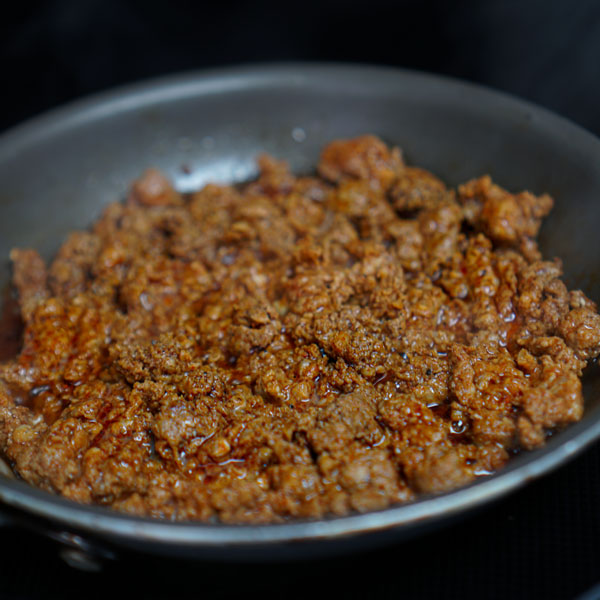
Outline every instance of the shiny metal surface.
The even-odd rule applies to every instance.
[[[50,257],[69,230],[87,226],[98,216],[104,204],[123,196],[128,183],[151,165],[165,170],[183,191],[197,187],[208,181],[238,181],[255,174],[254,157],[262,150],[287,159],[295,171],[308,171],[316,162],[320,148],[331,139],[371,132],[403,148],[407,162],[427,167],[452,184],[487,172],[507,189],[551,193],[556,201],[556,208],[542,229],[541,242],[545,256],[562,256],[568,285],[582,288],[593,300],[600,301],[600,141],[571,123],[530,104],[473,85],[422,74],[384,68],[343,65],[276,65],[233,69],[171,77],[102,94],[49,113],[6,133],[0,140],[0,286],[9,280],[8,251],[13,246],[34,246]],[[258,526],[199,525],[134,518],[97,508],[80,506],[0,475],[0,500],[11,521],[48,532],[67,531],[101,547],[125,547],[148,552],[183,556],[257,560],[326,554],[406,538],[482,507],[561,464],[600,436],[600,378],[598,366],[590,367],[585,377],[586,412],[583,421],[552,437],[545,448],[516,457],[502,472],[454,492],[374,513],[308,522]]]

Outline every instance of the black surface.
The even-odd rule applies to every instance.
[[[600,448],[596,447],[572,463],[501,502],[457,524],[405,543],[393,545],[371,552],[318,561],[260,565],[198,563],[127,555],[116,561],[107,561],[101,573],[85,573],[68,568],[58,557],[56,544],[28,533],[9,531],[2,533],[3,559],[0,563],[0,579],[3,598],[86,598],[90,600],[131,596],[144,599],[187,597],[233,598],[248,593],[249,598],[286,598],[291,600],[323,597],[359,599],[372,598],[503,598],[520,599],[543,598],[576,598],[597,583],[600,552],[600,479],[598,475]]]
[[[444,73],[489,85],[541,103],[600,135],[600,83],[597,67],[600,50],[600,4],[594,0],[509,2],[467,0],[455,2],[390,2],[371,0],[368,6],[343,2],[304,2],[285,9],[274,1],[202,3],[124,1],[33,0],[11,8],[0,22],[0,58],[3,69],[1,129],[72,98],[120,83],[174,71],[247,61],[294,59],[334,59],[386,63]],[[3,530],[0,569],[0,597],[21,598],[119,597],[117,590],[147,598],[186,596],[236,597],[253,590],[267,597],[320,597],[326,592],[348,598],[500,598],[574,598],[600,581],[600,449],[597,445],[564,468],[461,523],[408,542],[369,553],[334,560],[255,567],[178,562],[138,556],[107,564],[100,575],[75,572],[60,561],[53,543],[23,531]]]
[[[175,71],[245,62],[284,60],[330,60],[370,62],[415,68],[450,75],[496,87],[542,104],[599,134],[600,130],[598,59],[600,55],[600,3],[595,0],[399,0],[304,0],[300,3],[283,3],[279,0],[196,2],[179,0],[30,0],[20,3],[5,3],[0,21],[0,44],[3,90],[0,129],[47,108],[76,97],[114,85]]]

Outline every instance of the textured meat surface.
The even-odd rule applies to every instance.
[[[549,433],[581,418],[583,406],[580,377],[585,364],[600,354],[600,317],[594,304],[581,291],[569,291],[562,281],[560,261],[542,259],[534,239],[553,202],[550,196],[508,192],[484,176],[453,189],[423,169],[404,165],[400,152],[371,135],[335,141],[324,149],[314,177],[295,177],[285,164],[267,156],[259,157],[260,178],[241,187],[211,185],[183,197],[160,172],[151,169],[133,184],[126,202],[111,204],[89,231],[72,233],[48,267],[33,249],[14,249],[11,256],[24,327],[21,353],[0,366],[0,447],[19,476],[34,485],[80,502],[106,506],[129,513],[169,519],[259,523],[370,511],[456,488],[501,468],[515,449],[541,447]]]

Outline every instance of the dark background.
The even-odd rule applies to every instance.
[[[0,23],[0,44],[3,88],[0,127],[4,128],[47,108],[91,92],[127,82],[176,71],[258,61],[317,60],[373,62],[430,71],[478,82],[530,99],[572,119],[596,133],[600,133],[600,74],[600,3],[596,0],[404,0],[304,0],[300,3],[272,0],[201,2],[139,0],[30,0],[19,3],[4,3]]]
[[[368,62],[424,70],[481,83],[541,104],[600,135],[600,3],[596,0],[556,0],[502,1],[498,0],[402,1],[367,0],[356,2],[327,0],[280,3],[274,0],[199,2],[135,0],[32,0],[3,6],[0,21],[1,131],[52,107],[93,92],[136,80],[179,71],[252,62],[299,60]],[[102,574],[83,574],[69,569],[58,559],[55,545],[32,534],[8,529],[1,532],[0,597],[119,597],[122,593],[148,598],[209,596],[215,598],[253,596],[300,598],[329,596],[355,598],[576,598],[600,581],[600,448],[596,446],[565,467],[465,521],[406,543],[349,557],[290,565],[238,566],[211,565],[128,556],[106,565]]]

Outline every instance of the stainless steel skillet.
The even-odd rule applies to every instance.
[[[34,246],[49,257],[70,229],[85,227],[98,216],[104,204],[122,196],[128,183],[150,165],[168,171],[182,190],[194,189],[209,180],[243,180],[254,175],[254,156],[263,150],[288,159],[295,171],[308,171],[316,162],[319,150],[329,140],[369,132],[403,148],[407,161],[425,166],[453,184],[486,172],[507,188],[550,192],[556,199],[556,208],[543,229],[541,240],[544,254],[562,256],[569,286],[580,287],[593,299],[600,301],[600,141],[574,125],[536,106],[472,85],[433,76],[385,68],[344,65],[293,65],[247,67],[178,76],[136,85],[83,100],[33,120],[3,135],[0,145],[0,286],[9,280],[7,253],[12,246]],[[236,526],[173,523],[128,517],[102,509],[76,505],[12,479],[0,477],[0,509],[9,521],[40,529],[67,544],[89,552],[113,552],[125,547],[165,555],[257,560],[327,554],[408,537],[486,505],[562,463],[600,436],[600,375],[593,365],[585,377],[586,412],[583,421],[552,437],[544,449],[520,455],[502,472],[458,491],[374,513],[317,521],[265,526]]]

